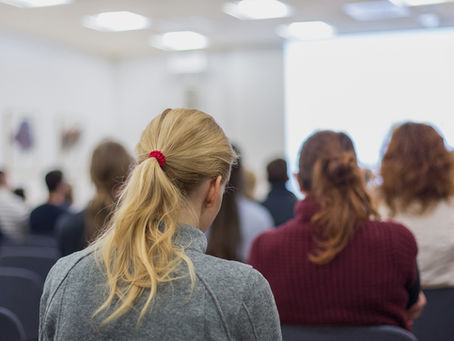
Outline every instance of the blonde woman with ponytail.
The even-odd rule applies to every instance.
[[[420,293],[416,262],[417,246],[414,237],[406,227],[396,223],[379,221],[356,160],[356,156],[351,139],[345,134],[332,131],[318,131],[308,138],[302,146],[299,162],[299,172],[296,176],[305,199],[296,204],[294,219],[275,229],[259,236],[254,242],[250,254],[249,263],[261,272],[270,283],[283,324],[318,325],[389,325],[409,330],[413,319],[419,315],[424,305],[424,297]]]
[[[204,233],[212,223],[219,209],[231,166],[236,157],[224,133],[211,116],[196,110],[180,109],[167,109],[146,127],[137,146],[137,165],[124,185],[118,205],[106,230],[90,247],[62,259],[53,267],[46,281],[41,303],[40,324],[40,340],[277,340],[281,338],[277,310],[267,281],[249,266],[204,255],[207,242]]]

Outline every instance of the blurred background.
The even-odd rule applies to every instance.
[[[75,207],[83,207],[93,191],[89,179],[88,165],[93,147],[104,138],[112,138],[126,145],[131,153],[146,123],[166,108],[187,107],[197,108],[213,115],[233,141],[241,147],[245,166],[256,174],[257,184],[254,195],[259,200],[266,194],[265,165],[273,158],[286,155],[291,173],[297,170],[296,156],[301,143],[314,129],[327,128],[347,131],[355,141],[361,163],[374,171],[379,161],[381,149],[391,127],[400,121],[409,119],[436,124],[450,145],[454,143],[454,129],[451,98],[454,70],[454,3],[448,0],[381,0],[377,1],[329,0],[247,0],[230,2],[217,0],[0,0],[0,166],[7,169],[12,187],[23,187],[27,194],[27,202],[31,207],[46,199],[47,193],[43,179],[45,173],[52,168],[62,168],[73,187]]]

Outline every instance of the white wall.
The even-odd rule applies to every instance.
[[[12,185],[22,186],[26,188],[31,204],[45,200],[46,195],[43,177],[46,171],[53,167],[62,167],[67,173],[69,180],[74,183],[76,197],[87,197],[87,177],[79,174],[86,174],[90,148],[103,136],[116,134],[116,117],[114,105],[112,66],[105,61],[78,53],[47,42],[5,32],[0,32],[0,121],[3,125],[0,129],[0,165],[5,165],[9,170]],[[32,153],[17,153],[9,146],[6,128],[6,117],[12,113],[17,117],[26,117],[32,120],[35,140],[35,147]],[[77,149],[67,153],[61,153],[59,141],[59,129],[70,121],[83,125],[82,143]]]
[[[284,154],[284,115],[283,62],[282,50],[272,50],[238,51],[212,53],[208,54],[208,67],[204,73],[197,75],[173,75],[169,73],[167,65],[167,55],[149,60],[140,60],[125,62],[118,66],[116,77],[119,87],[119,107],[122,114],[122,129],[119,133],[123,141],[135,143],[140,133],[148,121],[167,107],[177,107],[187,105],[186,93],[188,89],[196,93],[197,108],[212,114],[224,129],[231,140],[240,146],[246,166],[258,175],[260,182],[257,191],[258,197],[263,196],[266,190],[264,180],[264,168],[271,158]]]
[[[168,72],[166,54],[151,59],[123,61],[114,64],[106,60],[82,54],[55,44],[20,35],[0,31],[0,122],[4,125],[0,129],[0,165],[8,166],[13,184],[26,188],[30,204],[35,204],[45,199],[45,188],[42,178],[46,171],[53,167],[63,167],[75,189],[76,201],[81,207],[91,195],[88,174],[88,163],[91,150],[100,139],[113,136],[126,144],[132,150],[146,124],[166,107],[180,107],[190,104],[213,115],[225,130],[228,136],[242,148],[246,166],[258,173],[259,178],[263,179],[265,164],[271,158],[284,153],[284,126],[283,71],[282,50],[267,50],[218,52],[208,54],[208,70],[202,74],[190,76],[175,75]],[[33,153],[24,154],[13,151],[7,142],[5,117],[12,113],[17,117],[30,117],[34,127],[36,145]],[[74,150],[63,153],[59,146],[59,129],[70,124],[80,124],[83,130],[82,143]],[[259,196],[264,194],[265,189],[262,183],[258,191]],[[189,90],[192,94],[191,100],[187,99]]]

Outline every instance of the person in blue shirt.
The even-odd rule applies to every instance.
[[[45,177],[45,181],[49,192],[49,196],[47,202],[33,209],[30,215],[30,231],[34,234],[49,235],[54,236],[55,226],[58,219],[62,214],[67,212],[66,197],[69,190],[69,186],[64,179],[62,171],[58,170],[54,170],[47,173]]]
[[[287,173],[287,165],[284,159],[279,158],[272,161],[267,165],[267,169],[268,181],[270,185],[270,190],[264,202],[262,203],[264,207],[268,209],[272,216],[274,221],[274,226],[278,226],[293,218],[294,216],[294,207],[297,201],[296,196],[286,188],[285,184],[289,179]]]

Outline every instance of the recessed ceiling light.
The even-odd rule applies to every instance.
[[[68,4],[72,2],[72,0],[0,0],[0,3],[2,3],[22,8],[26,8],[45,7],[61,5]]]
[[[367,21],[387,19],[396,18],[406,17],[410,15],[410,12],[408,8],[404,6],[398,6],[386,0],[380,1],[374,1],[360,2],[348,3],[343,5],[343,9],[346,14],[359,21]]]
[[[290,7],[283,3],[277,0],[244,0],[237,2],[228,2],[223,5],[223,11],[228,14],[242,20],[250,20],[265,19],[286,17],[290,15],[291,13]]]
[[[174,32],[168,32],[161,35],[153,36],[150,40],[150,44],[155,47],[160,49],[167,50],[183,51],[184,50],[193,50],[206,48],[208,45],[208,39],[204,35],[191,31],[176,31]]]
[[[115,12],[104,12],[96,15],[84,17],[83,22],[82,22],[85,27],[96,30],[106,32],[113,32],[124,31],[137,30],[144,29],[150,26],[150,19],[141,15],[132,12],[126,11],[119,11]]]
[[[423,26],[427,28],[432,28],[439,27],[440,25],[440,18],[438,15],[431,13],[423,13],[425,14],[421,14],[418,16],[418,20],[421,24]]]
[[[288,39],[305,40],[312,40],[325,39],[333,37],[336,33],[336,29],[332,26],[324,22],[320,21],[308,21],[306,22],[296,22],[278,27],[277,33],[284,38]]]
[[[388,0],[398,6],[415,6],[432,5],[453,2],[454,0]]]

